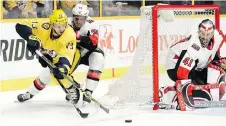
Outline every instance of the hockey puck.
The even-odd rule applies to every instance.
[[[131,120],[125,120],[125,123],[131,123],[133,121]]]

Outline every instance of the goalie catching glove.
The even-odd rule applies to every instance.
[[[218,67],[220,67],[220,70],[221,68],[223,73],[226,72],[226,57],[222,58],[218,59],[220,60],[215,60],[211,63],[214,65]]]
[[[226,70],[226,57],[225,57],[221,59],[221,68],[223,68],[225,72]]]

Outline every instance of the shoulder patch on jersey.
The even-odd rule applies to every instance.
[[[200,50],[200,46],[194,43],[193,43],[191,47],[196,50],[199,51]]]
[[[48,30],[50,27],[50,23],[44,23],[41,25],[42,27],[43,28],[46,30]]]
[[[68,42],[66,45],[66,48],[69,49],[73,50],[75,47],[75,45],[73,41],[70,41],[72,42]]]

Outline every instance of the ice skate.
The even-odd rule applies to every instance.
[[[67,101],[71,101],[76,104],[78,103],[80,95],[80,93],[78,89],[72,86],[71,85],[68,89],[68,92],[65,98]]]
[[[24,93],[26,94],[19,94],[17,98],[19,102],[23,102],[28,100],[32,98],[34,96],[32,95],[28,92]]]

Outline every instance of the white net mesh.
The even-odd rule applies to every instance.
[[[158,20],[158,59],[153,59],[152,56],[153,51],[152,46],[152,13],[152,6],[146,6],[141,7],[140,30],[138,44],[131,67],[127,73],[118,80],[113,83],[109,88],[109,92],[102,99],[104,103],[112,106],[124,106],[128,104],[142,104],[149,101],[153,101],[153,94],[159,92],[153,92],[153,88],[155,88],[153,85],[153,72],[152,66],[153,60],[158,60],[159,78],[158,83],[159,87],[167,85],[171,85],[175,84],[168,78],[165,67],[165,60],[167,53],[167,48],[173,43],[177,42],[181,39],[186,37],[193,33],[197,32],[197,28],[199,23],[204,19],[208,18],[215,22],[214,16],[214,9],[210,10],[205,9],[183,8],[175,8],[175,10],[170,9],[169,11],[173,11],[175,16],[174,20],[171,22],[166,22],[160,17]],[[198,16],[193,14],[198,13],[198,11],[202,12],[209,11],[205,14],[203,13]]]

